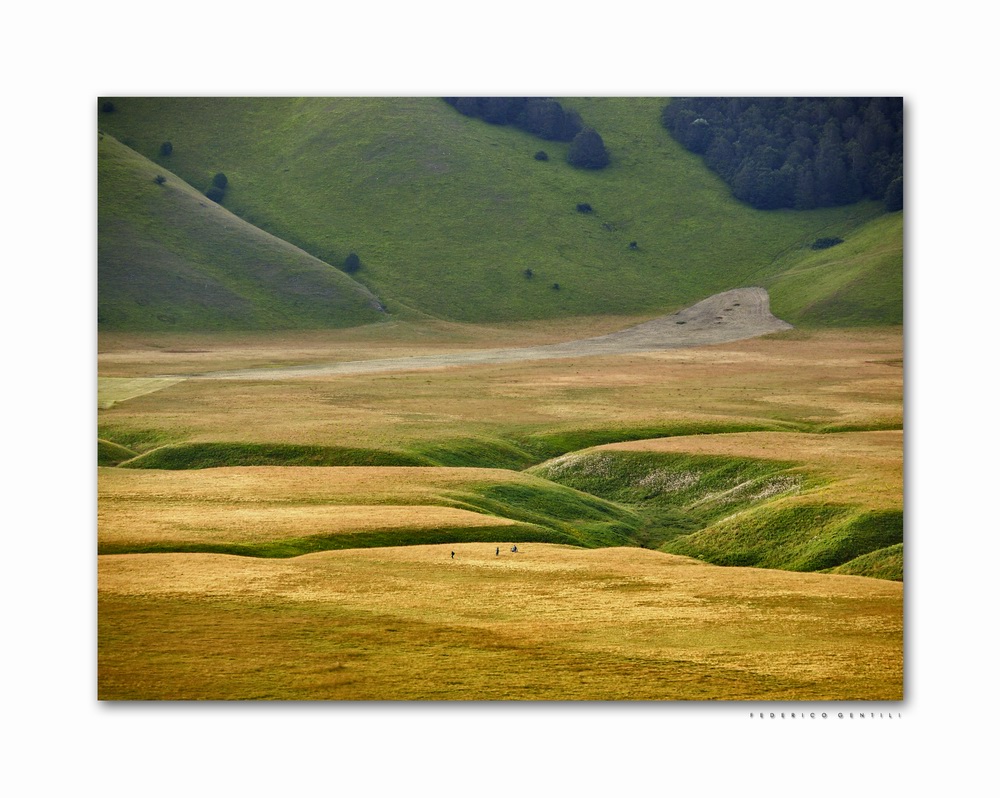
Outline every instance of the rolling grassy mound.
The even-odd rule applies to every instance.
[[[212,552],[264,557],[286,557],[324,550],[476,541],[499,542],[515,540],[558,543],[586,547],[633,545],[632,536],[642,519],[630,509],[527,474],[498,470],[368,466],[362,467],[259,467],[218,468],[196,474],[187,471],[99,469],[99,554],[165,552]],[[420,523],[431,507],[465,515],[466,524],[447,516],[435,524]],[[386,523],[387,507],[391,507],[392,523]]]
[[[903,547],[903,511],[861,512],[847,506],[776,503],[776,505],[742,513],[712,526],[665,544],[662,551],[697,557],[713,564],[731,566],[748,566],[798,571],[821,571],[852,563],[851,568],[838,572],[902,580],[902,572],[871,554],[892,547]]]
[[[236,466],[420,466],[433,464],[429,460],[399,452],[332,446],[309,446],[288,444],[216,443],[165,444],[122,463],[122,467],[133,468],[181,470]]]
[[[98,329],[145,330],[280,329],[306,327],[346,327],[385,319],[377,299],[366,289],[335,268],[237,218],[170,173],[106,135],[98,137]],[[162,185],[155,182],[157,174],[166,178]]]
[[[512,434],[508,437],[479,437],[445,438],[433,442],[422,441],[397,449],[244,442],[148,442],[109,427],[99,441],[106,446],[113,446],[129,454],[113,463],[101,461],[99,465],[121,465],[128,468],[180,470],[240,466],[437,466],[523,470],[576,450],[613,442],[698,434],[712,434],[777,429],[779,425],[730,423],[688,423],[646,427],[620,427],[574,430],[557,433]],[[119,434],[125,435],[123,444],[112,440]]]
[[[903,543],[898,543],[865,554],[829,570],[830,573],[866,576],[897,581],[903,581]]]
[[[577,98],[561,101],[599,130],[612,154],[611,166],[598,172],[574,169],[563,162],[567,144],[544,142],[520,131],[464,117],[437,98],[120,98],[113,113],[99,115],[100,128],[194,186],[189,196],[195,200],[220,170],[230,179],[224,202],[238,216],[330,264],[341,264],[350,251],[359,253],[363,265],[354,277],[372,289],[393,313],[420,312],[447,319],[477,321],[550,318],[574,315],[669,312],[726,289],[768,281],[788,266],[781,257],[800,251],[819,236],[844,236],[882,211],[877,203],[805,212],[755,210],[734,200],[725,185],[671,138],[658,121],[663,101],[653,98]],[[137,235],[158,260],[157,281],[142,272],[143,284],[166,292],[153,316],[177,317],[173,324],[213,327],[292,324],[283,313],[252,313],[210,280],[196,293],[204,298],[218,292],[216,312],[198,320],[196,295],[182,291],[191,248],[185,244],[172,265],[167,254],[178,250]],[[135,203],[102,202],[102,299],[137,298],[123,268],[122,244],[137,237]],[[138,185],[122,190],[123,170],[101,169],[101,194],[124,195],[147,202],[140,219],[149,227],[164,228],[167,209],[147,204],[166,192],[151,183],[156,167],[149,167]],[[321,308],[286,309],[301,327],[370,321],[364,313],[325,316]],[[103,310],[104,327],[124,329],[137,322],[117,302]],[[174,145],[170,156],[158,155],[162,141]],[[532,157],[542,147],[552,156],[546,162]],[[591,204],[594,213],[577,213],[577,203]],[[836,303],[824,317],[837,316]]]
[[[633,542],[666,552],[693,557],[718,565],[759,567],[801,571],[839,570],[835,572],[902,580],[903,513],[901,509],[877,509],[836,502],[818,493],[825,475],[796,463],[753,458],[601,450],[575,453],[555,459],[531,470],[534,474],[629,508],[642,519],[631,535]]]
[[[791,471],[795,464],[755,459],[601,451],[586,451],[563,456],[530,470],[532,474],[634,509],[642,519],[640,539],[644,545],[655,548],[676,537],[702,529],[722,517],[742,509],[763,504],[777,496],[799,493],[811,478]],[[680,552],[696,557],[701,551],[685,552]]]
[[[114,466],[137,456],[135,451],[116,443],[99,438],[97,444],[98,462],[98,466]]]
[[[578,542],[571,537],[560,535],[549,529],[526,524],[500,524],[492,525],[416,527],[399,526],[342,533],[305,535],[251,543],[223,540],[208,542],[190,542],[181,537],[172,540],[132,543],[99,543],[98,555],[168,553],[206,553],[265,558],[289,558],[317,552],[349,549],[477,542],[484,543],[505,543],[512,540],[542,543],[560,543],[574,545]]]

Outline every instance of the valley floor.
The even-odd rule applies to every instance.
[[[782,325],[744,294],[616,333],[612,319],[565,327],[577,334],[568,345],[550,332],[464,328],[366,329],[303,337],[107,337],[100,356],[98,575],[99,696],[103,699],[176,699],[901,700],[903,691],[902,484],[902,330],[798,331],[677,349],[683,336],[715,335],[716,316]],[[483,343],[524,349],[530,360],[483,357]]]

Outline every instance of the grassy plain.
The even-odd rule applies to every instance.
[[[470,465],[528,465],[585,446],[673,434],[759,430],[815,432],[902,428],[902,334],[900,328],[786,334],[717,346],[615,357],[595,357],[425,371],[267,381],[184,381],[100,412],[100,437],[139,450],[166,443],[226,442],[345,446],[427,455],[466,445]],[[215,344],[210,336],[199,336],[199,368],[206,371],[268,358],[299,364],[324,361],[343,347],[345,359],[384,355],[380,344],[360,344],[351,332],[331,331],[307,350],[296,337],[282,356],[282,336],[243,338],[236,344]],[[150,350],[146,338],[117,336],[113,347],[99,354],[99,368],[122,377],[169,373],[191,354]],[[490,447],[513,447],[522,453],[520,461],[488,462]],[[436,345],[439,351],[457,348],[451,342]],[[476,463],[477,447],[483,450],[483,462]]]
[[[583,550],[547,544],[524,544],[517,554],[481,542],[447,545],[323,552],[285,560],[261,560],[209,554],[111,555],[99,558],[99,694],[101,698],[219,699],[726,700],[900,700],[902,696],[902,585],[889,581],[742,568],[722,569],[684,558],[638,549]]]

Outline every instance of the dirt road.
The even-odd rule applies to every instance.
[[[211,372],[186,376],[193,379],[273,380],[326,375],[355,374],[434,369],[463,365],[508,363],[520,361],[634,353],[723,343],[751,338],[791,328],[788,324],[770,314],[768,293],[763,288],[752,287],[733,290],[718,294],[674,314],[658,318],[621,331],[597,337],[555,344],[519,348],[479,350],[431,355],[273,368],[262,368]]]

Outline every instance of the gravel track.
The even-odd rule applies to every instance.
[[[789,324],[773,316],[769,308],[769,296],[764,288],[751,287],[731,290],[712,296],[686,309],[616,332],[596,337],[555,344],[516,348],[479,350],[432,355],[307,365],[291,367],[263,368],[211,372],[183,376],[193,379],[272,380],[321,376],[420,370],[479,364],[501,364],[521,361],[637,353],[708,345],[742,340],[793,328]]]

